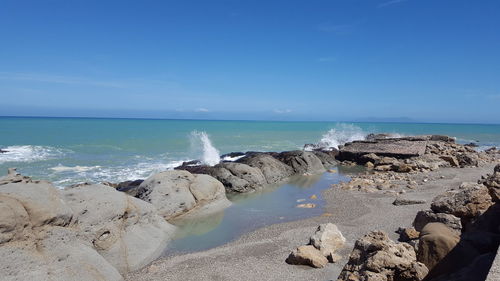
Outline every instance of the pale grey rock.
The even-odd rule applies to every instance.
[[[326,257],[330,256],[343,247],[345,246],[346,240],[336,225],[331,223],[327,223],[325,224],[321,224],[318,228],[314,235],[310,239],[310,244],[319,250]]]
[[[98,184],[72,188],[62,191],[65,200],[75,215],[75,228],[77,228],[78,237],[92,245],[105,259],[122,273],[139,269],[159,256],[173,236],[175,228],[158,215],[153,205],[116,190],[112,187]]]
[[[163,172],[153,175],[145,180],[138,188],[137,197],[154,205],[160,215],[167,219],[172,219],[191,211],[195,211],[206,204],[210,203],[219,202],[219,204],[211,204],[211,206],[222,208],[229,206],[230,204],[225,195],[225,189],[221,182],[208,175],[203,175],[191,174],[190,172],[182,170],[173,170]]]

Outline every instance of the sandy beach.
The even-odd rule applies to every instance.
[[[409,227],[419,210],[428,209],[433,198],[446,190],[457,187],[463,182],[476,182],[481,176],[491,172],[496,163],[491,163],[479,167],[467,168],[443,168],[433,172],[412,174],[411,178],[417,182],[417,187],[413,190],[406,189],[406,193],[400,196],[401,198],[426,200],[426,204],[399,206],[392,205],[395,196],[391,194],[373,194],[356,191],[342,190],[334,186],[326,190],[322,195],[326,203],[324,211],[332,216],[320,216],[288,223],[270,225],[244,235],[238,239],[222,246],[205,251],[186,254],[159,259],[141,270],[128,274],[125,280],[335,280],[341,271],[356,240],[372,230],[383,230],[395,241],[399,235],[395,231],[400,227]],[[305,266],[290,265],[284,262],[291,250],[300,245],[306,244],[318,225],[327,222],[336,224],[347,240],[347,244],[341,251],[342,258],[338,263],[328,264],[324,269],[315,269]]]

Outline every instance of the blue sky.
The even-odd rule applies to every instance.
[[[234,0],[220,1],[137,1],[49,0],[43,1],[1,0],[0,8],[0,115],[139,117],[168,118],[304,120],[354,120],[374,118],[405,118],[427,122],[469,122],[500,123],[500,0],[413,0],[243,1]]]

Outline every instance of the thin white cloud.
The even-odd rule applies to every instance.
[[[195,109],[195,112],[209,112],[209,110],[205,108],[199,108]]]
[[[334,57],[320,57],[322,58],[318,58],[317,61],[320,62],[332,62],[336,61],[336,58]]]
[[[293,111],[290,109],[276,109],[275,108],[274,113],[281,114],[291,113]]]
[[[387,7],[388,6],[401,3],[403,2],[407,2],[409,0],[392,0],[390,1],[384,2],[379,4],[378,7],[379,8]]]

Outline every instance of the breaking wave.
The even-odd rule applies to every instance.
[[[364,140],[368,134],[361,129],[361,128],[351,124],[340,123],[342,124],[337,124],[335,128],[331,129],[326,133],[325,133],[317,144],[320,147],[333,147],[338,149],[339,145],[342,145],[348,142],[359,140]]]
[[[195,153],[196,159],[200,159],[204,164],[213,166],[220,162],[220,152],[213,146],[211,141],[208,135],[204,132],[193,131],[190,135],[191,150]]]
[[[22,146],[11,146],[3,147],[2,150],[7,152],[0,153],[0,163],[13,162],[30,162],[41,161],[60,157],[65,154],[66,151],[57,148],[46,146],[20,145]]]

